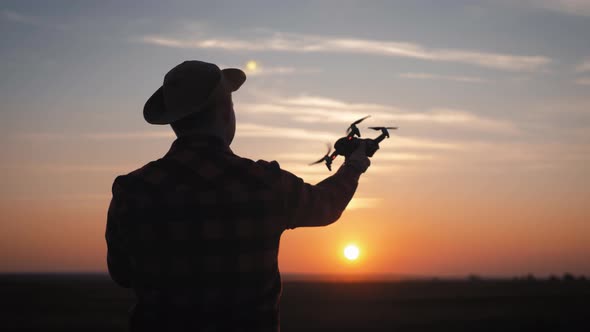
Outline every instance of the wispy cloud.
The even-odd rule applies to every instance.
[[[127,164],[129,165],[107,165],[85,164],[62,163],[60,164],[53,163],[51,164],[31,164],[27,165],[19,164],[18,165],[12,164],[2,165],[1,168],[5,170],[15,170],[20,172],[49,173],[63,174],[80,173],[114,173],[136,168],[138,165]]]
[[[170,139],[175,138],[175,134],[170,130],[166,131],[154,131],[132,132],[124,132],[120,133],[116,132],[90,133],[82,134],[81,137],[93,140],[124,140],[147,139],[159,139],[163,138]]]
[[[311,74],[320,73],[321,69],[307,68],[284,67],[278,66],[260,66],[255,69],[242,68],[246,73],[248,77],[272,76],[283,75],[290,75]]]
[[[251,60],[240,66],[236,66],[241,69],[246,73],[248,77],[271,76],[296,75],[315,74],[323,72],[320,68],[303,68],[288,66],[271,66],[257,60]],[[219,64],[219,68],[223,68],[234,67],[227,65],[223,64]]]
[[[578,16],[590,16],[590,1],[586,0],[522,0],[524,4],[549,10],[556,11]]]
[[[291,106],[298,106],[329,109],[335,109],[340,111],[344,109],[355,111],[387,111],[394,110],[394,108],[390,106],[372,103],[350,103],[335,99],[320,96],[304,95],[293,97],[289,97],[281,99],[281,103]]]
[[[318,131],[299,128],[271,126],[251,123],[247,123],[239,124],[238,122],[236,137],[265,138],[291,139],[320,142],[332,142],[341,137],[343,134]],[[458,149],[462,146],[455,142],[449,142],[419,138],[396,136],[392,141],[387,143],[396,149],[403,148],[409,149],[442,150],[451,150]],[[309,157],[313,160],[317,159],[317,156],[304,156],[297,154],[289,154],[292,158],[299,160],[310,160]],[[404,154],[393,154],[386,157],[392,160],[396,158],[400,159],[404,158]],[[418,158],[418,154],[407,154],[405,159]],[[419,155],[426,159],[430,157],[427,155]]]
[[[281,32],[250,39],[227,37],[206,37],[194,39],[179,38],[156,35],[148,35],[140,38],[141,42],[154,45],[176,48],[201,49],[220,49],[230,51],[272,51],[310,53],[348,53],[410,58],[433,61],[461,63],[502,70],[517,71],[533,71],[541,69],[552,61],[549,57],[537,55],[529,56],[456,49],[430,48],[416,43],[396,41],[387,41],[352,38],[339,38],[314,35],[308,35],[285,33]]]
[[[441,124],[456,125],[469,128],[491,131],[493,132],[512,133],[516,133],[520,130],[511,122],[487,118],[466,111],[446,108],[436,108],[426,112],[420,113],[408,113],[396,115],[396,120],[401,121],[428,122]]]
[[[323,179],[333,173],[330,172],[324,164],[309,165],[309,161],[287,162],[281,162],[278,159],[281,168],[308,179],[318,180]],[[371,165],[370,168],[372,174],[379,174],[390,173],[393,171],[398,171],[402,168],[397,165],[392,166],[376,165]],[[345,158],[340,157],[335,160],[333,167],[333,171],[338,169]],[[268,159],[272,159],[271,155]]]
[[[328,173],[327,169],[323,163],[315,165],[308,164],[319,159],[326,150],[321,150],[322,146],[318,144],[316,148],[311,148],[309,152],[305,152],[281,153],[273,155],[268,155],[267,158],[277,160],[280,164],[282,168],[290,171],[303,177],[309,181],[318,181],[324,179]],[[382,149],[377,152],[375,157],[379,162],[373,162],[370,169],[371,174],[391,174],[394,172],[410,172],[416,169],[415,165],[423,165],[422,162],[427,161],[431,164],[431,162],[437,159],[432,153],[424,153],[416,152],[410,153],[382,151],[386,149]],[[333,170],[337,169],[344,160],[344,157],[338,157],[333,165]],[[391,144],[399,144],[397,137],[388,144],[388,148],[396,149],[399,148]]]
[[[432,154],[416,153],[390,152],[380,151],[378,152],[380,160],[395,161],[412,161],[431,160],[435,158]],[[296,153],[281,153],[275,156],[274,157],[278,160],[283,160],[305,162],[310,162],[318,159],[318,153]]]
[[[276,126],[245,122],[237,124],[236,138],[268,138],[304,141],[325,142],[332,142],[341,137],[343,133],[320,131],[294,127]],[[26,133],[20,134],[15,138],[36,142],[41,142],[61,140],[84,139],[100,141],[148,140],[159,139],[171,140],[175,137],[171,130],[169,131],[151,131],[123,132],[119,133],[115,132],[75,134],[51,133]],[[459,146],[454,143],[437,141],[418,138],[396,136],[391,145],[399,148],[422,149],[457,149]],[[394,158],[404,159],[404,155],[400,154],[396,157],[389,157]],[[411,155],[405,155],[405,159],[411,159]]]
[[[454,150],[461,149],[462,145],[456,142],[451,142],[436,140],[423,139],[419,138],[403,137],[398,136],[388,144],[396,149],[406,148],[411,149],[439,150]]]
[[[581,73],[582,72],[589,72],[590,70],[590,57],[585,59],[576,67],[576,71]]]
[[[433,108],[423,112],[414,112],[391,106],[372,103],[351,103],[343,101],[319,96],[302,95],[297,97],[288,97],[272,96],[260,103],[245,103],[240,106],[240,111],[255,113],[264,113],[285,115],[297,122],[308,123],[349,123],[368,114],[372,115],[382,121],[400,123],[406,122],[419,123],[432,123],[458,126],[488,131],[507,133],[515,133],[519,130],[510,122],[483,117],[467,111],[447,108]]]
[[[307,140],[316,141],[331,141],[337,139],[338,135],[333,133],[309,130],[301,128],[271,126],[252,123],[238,123],[237,126],[236,137],[243,137],[288,139]]]
[[[34,16],[27,15],[10,10],[2,10],[0,13],[0,17],[4,20],[16,23],[24,24],[41,28],[49,28],[59,30],[64,30],[68,28],[67,24],[56,23],[52,23],[42,18]]]
[[[155,131],[119,132],[72,133],[68,134],[60,133],[25,133],[17,135],[17,139],[39,142],[46,141],[81,139],[100,141],[144,140],[161,139],[174,139],[175,135],[172,130],[164,131],[159,130]],[[281,127],[265,125],[253,123],[237,123],[237,134],[239,137],[258,138],[269,138],[326,141],[337,139],[338,135],[333,133],[309,130],[301,128],[289,127]]]
[[[440,80],[461,82],[470,83],[483,83],[488,81],[479,77],[461,76],[457,76],[441,75],[425,73],[416,73],[411,72],[399,74],[399,77],[403,78],[421,80]]]
[[[384,112],[368,111],[356,111],[348,109],[327,108],[308,106],[297,106],[270,101],[261,103],[245,103],[238,107],[244,112],[255,113],[263,113],[284,115],[297,122],[306,123],[324,122],[325,123],[349,123],[370,113],[371,114],[378,117],[383,120],[394,120],[395,118],[390,114]]]
[[[161,138],[171,139],[175,137],[175,136],[172,130],[164,131],[159,130],[157,131],[120,132],[107,132],[85,133],[26,133],[18,134],[15,138],[30,141],[50,141],[76,139],[84,139],[100,141],[117,140],[122,140],[163,139]]]

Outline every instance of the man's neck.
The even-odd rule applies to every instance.
[[[220,134],[221,130],[213,130],[211,127],[207,128],[196,129],[190,132],[176,133],[177,138],[181,138],[189,140],[197,140],[201,139],[205,137],[209,138],[213,138],[220,141],[224,143],[224,145],[229,146],[230,144],[225,136]]]

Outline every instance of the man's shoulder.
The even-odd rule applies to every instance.
[[[264,169],[271,171],[276,171],[280,170],[280,166],[278,162],[274,160],[269,162],[270,161],[262,160],[256,160],[258,161],[254,162],[257,166],[261,167]]]
[[[236,167],[241,168],[248,172],[253,174],[262,173],[280,173],[281,169],[279,164],[277,161],[255,160],[233,154],[228,160],[228,163]]]
[[[272,161],[260,160],[254,161],[254,160],[242,157],[238,157],[240,161],[238,161],[247,172],[249,174],[255,176],[271,176],[276,175],[276,176],[280,175],[281,171],[280,164],[276,161]]]
[[[113,192],[116,188],[120,190],[123,188],[131,189],[133,187],[142,184],[148,184],[151,182],[153,182],[159,178],[158,174],[162,171],[157,165],[158,160],[152,161],[138,168],[127,173],[116,176],[113,182]]]
[[[189,165],[173,165],[177,163],[161,157],[160,159],[152,161],[126,174],[118,175],[113,182],[113,193],[116,191],[144,191],[152,187],[170,181],[169,177],[175,173],[176,177],[180,171],[189,171],[198,173],[203,169],[215,173],[220,173],[222,170],[215,171],[211,169],[221,165],[217,162],[209,163],[203,159],[203,164],[192,167]],[[274,161],[259,160],[255,161],[251,159],[235,155],[226,160],[228,166],[233,169],[232,173],[237,172],[256,178],[262,178],[271,181],[280,177],[288,172],[282,170],[278,162]]]

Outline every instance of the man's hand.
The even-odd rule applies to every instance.
[[[366,143],[364,140],[360,140],[359,144],[356,150],[351,153],[345,160],[345,165],[348,165],[354,168],[363,173],[367,170],[371,163],[369,159],[366,154]]]

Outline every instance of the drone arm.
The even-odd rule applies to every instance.
[[[390,137],[384,133],[382,133],[382,134],[378,136],[378,137],[374,139],[375,143],[379,143],[384,140],[384,139]]]

